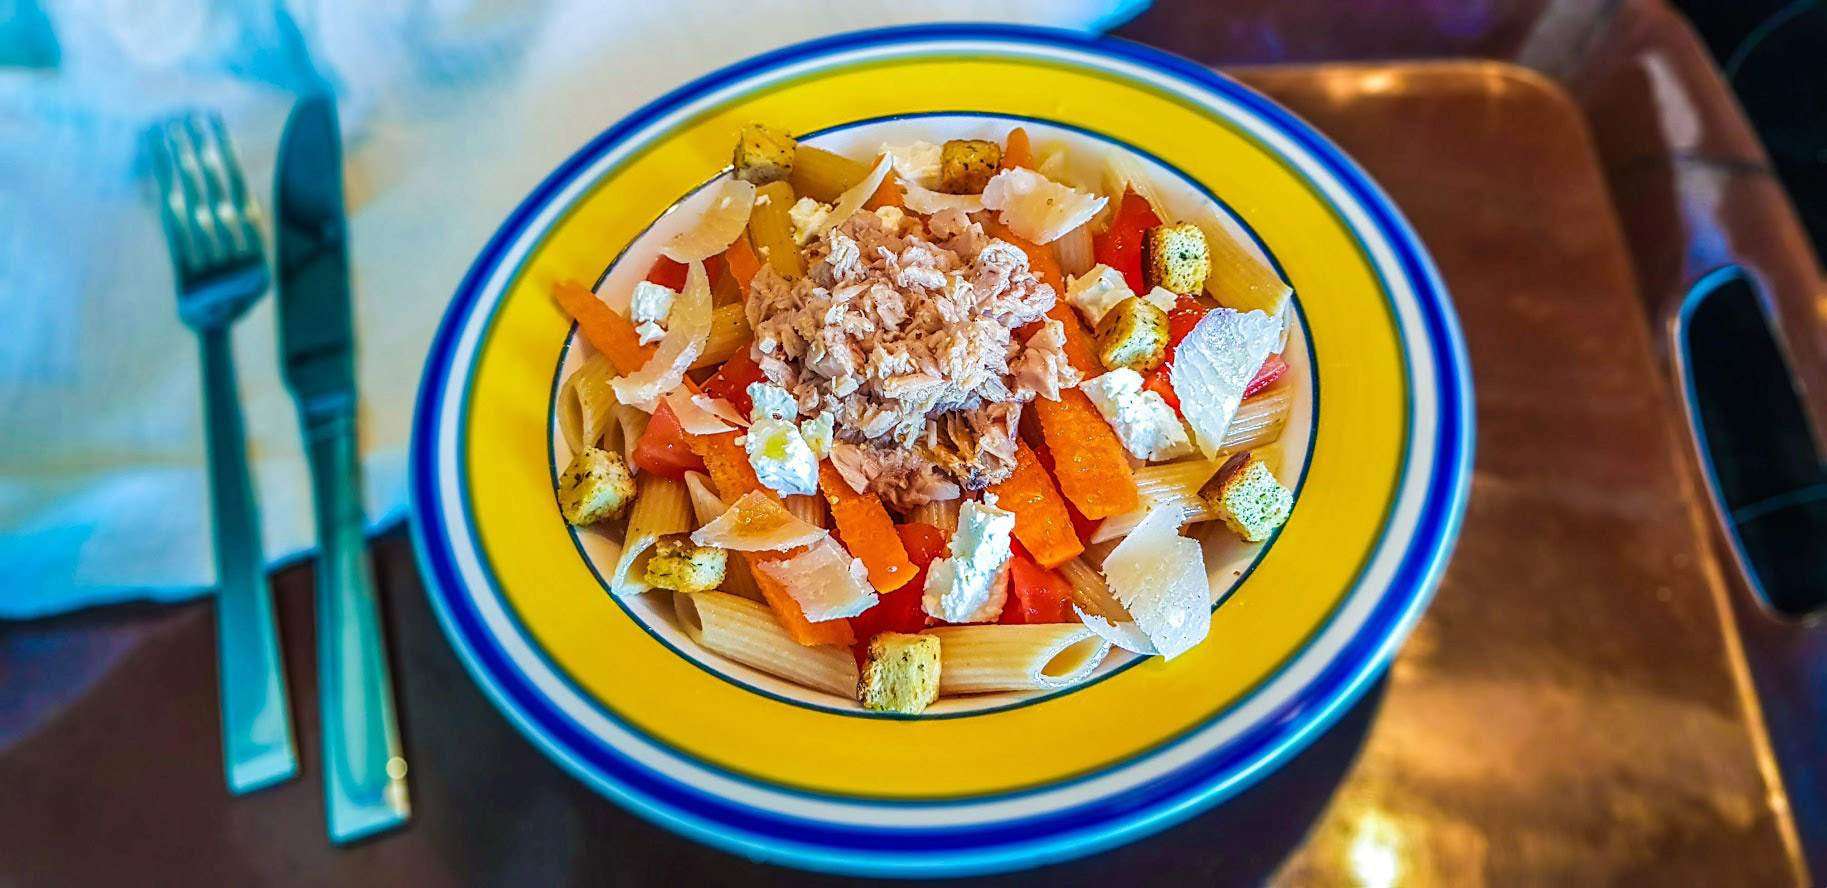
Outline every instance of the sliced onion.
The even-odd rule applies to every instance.
[[[676,388],[683,382],[686,371],[702,352],[709,336],[711,325],[711,295],[707,274],[701,261],[692,261],[689,266],[685,287],[676,300],[670,318],[670,327],[650,360],[634,373],[610,380],[619,401],[652,414],[664,395]]]
[[[877,604],[878,598],[868,581],[867,570],[861,562],[828,536],[791,559],[754,561],[755,568],[781,584],[802,610],[807,621],[818,622],[855,616]]]
[[[1037,244],[1048,243],[1094,218],[1109,201],[1106,197],[1080,191],[1053,181],[1031,170],[1017,167],[1001,171],[989,180],[981,197],[985,209],[998,210],[1000,221],[1021,237]]]
[[[884,154],[878,160],[875,166],[863,180],[842,194],[833,209],[819,226],[818,233],[821,235],[834,229],[852,217],[875,192],[892,167],[893,155]]]
[[[828,532],[795,516],[775,499],[759,491],[751,491],[730,505],[724,513],[691,534],[693,544],[742,551],[784,550],[809,544],[828,536]]]
[[[695,227],[673,237],[662,251],[662,255],[679,263],[701,262],[726,250],[745,231],[756,193],[756,186],[748,181],[732,178],[723,183]]]
[[[681,387],[673,390],[664,397],[664,401],[670,407],[682,430],[693,435],[709,435],[732,431],[734,427],[696,402],[697,398],[703,396],[693,396],[685,388]]]
[[[956,209],[967,214],[984,210],[982,194],[948,194],[930,190],[910,181],[903,180],[904,196],[903,202],[907,208],[916,212],[929,215],[948,209]]]

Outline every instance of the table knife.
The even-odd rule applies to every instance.
[[[316,570],[317,642],[327,824],[332,842],[346,842],[404,823],[409,817],[408,797],[379,610],[367,555],[356,430],[357,400],[339,131],[332,97],[320,93],[300,100],[288,119],[280,147],[276,191],[279,340],[283,374],[298,406],[312,478],[319,552]]]

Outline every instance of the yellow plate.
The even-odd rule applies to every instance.
[[[642,814],[713,844],[802,866],[870,874],[986,872],[1080,854],[1163,827],[1221,799],[1300,748],[1378,673],[1429,595],[1462,513],[1472,431],[1464,353],[1447,298],[1408,228],[1354,165],[1298,121],[1247,89],[1187,62],[1137,47],[1027,28],[937,27],[863,32],[792,47],[713,74],[636,113],[581,150],[526,199],[477,260],[440,328],[421,391],[412,464],[413,526],[434,602],[453,644],[482,686],[529,737],[583,779]],[[1173,662],[1112,660],[1091,683],[1066,692],[944,702],[924,718],[877,717],[691,649],[655,603],[612,599],[599,581],[600,543],[575,538],[556,513],[550,481],[565,452],[553,433],[553,387],[565,362],[577,362],[569,323],[549,298],[556,280],[609,281],[637,281],[682,212],[653,221],[726,165],[735,130],[757,120],[864,153],[879,142],[999,135],[1017,122],[1080,157],[1121,149],[1145,159],[1177,202],[1216,199],[1260,242],[1296,290],[1303,326],[1288,352],[1300,401],[1280,460],[1283,478],[1300,486],[1294,516],[1266,550],[1207,542],[1216,599],[1211,637]]]

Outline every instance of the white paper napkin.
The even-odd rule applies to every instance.
[[[315,70],[335,83],[345,134],[368,516],[376,527],[398,519],[406,505],[405,462],[415,387],[431,334],[468,263],[516,202],[563,158],[622,115],[698,74],[772,48],[830,33],[914,21],[983,20],[1101,29],[1133,15],[1146,0],[929,0],[916,4],[854,0],[631,2],[608,0],[381,0],[234,4],[171,0],[74,0],[48,5],[34,26],[41,45],[46,18],[57,46],[27,48],[38,67],[0,67],[0,547],[0,617],[30,617],[134,597],[175,599],[203,592],[213,580],[196,345],[178,319],[170,265],[137,153],[140,130],[161,116],[194,107],[214,108],[226,118],[251,185],[269,212],[276,143],[294,96]],[[292,401],[279,378],[270,295],[236,327],[234,337],[267,555],[277,562],[314,546],[308,480]]]

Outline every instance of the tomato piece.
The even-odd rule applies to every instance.
[[[689,269],[687,265],[663,256],[659,256],[646,277],[646,281],[678,291],[684,288]],[[727,267],[722,254],[708,258],[704,263],[707,274],[707,280],[714,283]]]
[[[1170,356],[1173,348],[1177,347],[1211,309],[1190,295],[1180,295],[1174,306],[1168,313],[1170,335],[1168,348]]]
[[[743,416],[748,416],[752,410],[752,401],[748,394],[749,384],[767,380],[748,348],[742,348],[729,358],[701,387],[704,394],[726,400]]]
[[[949,545],[949,534],[933,525],[912,523],[896,526],[896,531],[918,571],[908,583],[880,597],[877,604],[850,620],[855,639],[853,653],[860,667],[866,660],[869,641],[877,634],[883,632],[917,633],[926,627],[928,620],[923,608],[924,589],[927,570],[932,562],[945,554]]]
[[[1074,612],[1071,585],[1056,571],[1042,567],[1032,560],[1025,551],[1016,551],[1011,557],[1009,594],[999,621],[1004,624],[1065,623],[1079,620]]]
[[[1279,379],[1288,369],[1288,364],[1278,354],[1269,356],[1253,378],[1246,386],[1243,397],[1248,398],[1258,393]]]
[[[1170,365],[1165,365],[1148,373],[1144,378],[1143,389],[1147,391],[1154,391],[1179,415],[1184,418],[1179,399],[1171,384],[1170,371]]]
[[[1127,189],[1109,229],[1093,239],[1094,260],[1121,273],[1132,290],[1139,294],[1146,292],[1145,281],[1142,270],[1142,243],[1145,232],[1150,228],[1158,226],[1162,223],[1147,201],[1132,189]]]
[[[680,480],[686,471],[706,472],[704,462],[688,446],[687,437],[675,415],[668,404],[661,402],[652,417],[645,431],[638,440],[632,456],[635,466],[642,470]]]

